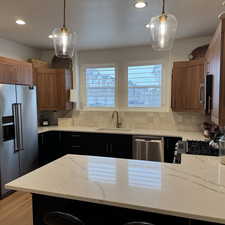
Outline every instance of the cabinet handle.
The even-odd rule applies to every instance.
[[[200,85],[199,94],[199,100],[202,105],[204,102],[203,96],[204,84],[201,83]]]
[[[70,135],[75,138],[80,137],[80,135]]]
[[[78,145],[72,145],[72,148],[80,148],[80,146]]]
[[[41,134],[41,144],[44,145],[44,134]]]
[[[209,96],[208,99],[208,114],[212,113],[211,112],[211,96]]]

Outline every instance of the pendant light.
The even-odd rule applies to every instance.
[[[161,51],[167,51],[172,49],[174,40],[175,38],[177,27],[177,20],[175,16],[170,14],[166,14],[165,11],[165,0],[163,0],[162,15],[158,16],[152,18],[149,25],[151,33],[152,39],[152,46],[154,50]]]
[[[64,0],[63,20],[63,26],[60,28],[55,28],[52,33],[52,38],[54,46],[56,56],[62,58],[72,58],[74,53],[75,45],[75,37],[76,35],[66,27],[66,0]]]

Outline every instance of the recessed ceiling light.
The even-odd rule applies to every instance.
[[[15,21],[17,22],[16,23],[19,25],[25,25],[27,23],[23,20],[19,19]]]
[[[135,7],[141,9],[139,8],[143,8],[147,6],[147,2],[146,2],[143,0],[135,0],[134,5]]]
[[[51,35],[48,36],[48,38],[52,39],[53,37],[52,33]]]

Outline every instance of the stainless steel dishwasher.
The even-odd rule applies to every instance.
[[[141,160],[145,160],[154,161],[164,162],[164,139],[163,137],[145,136],[133,136],[133,159]]]

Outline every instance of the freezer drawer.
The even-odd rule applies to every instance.
[[[133,144],[133,158],[139,160],[144,160],[153,161],[164,162],[164,138],[158,137],[160,138],[150,137],[134,137]]]

